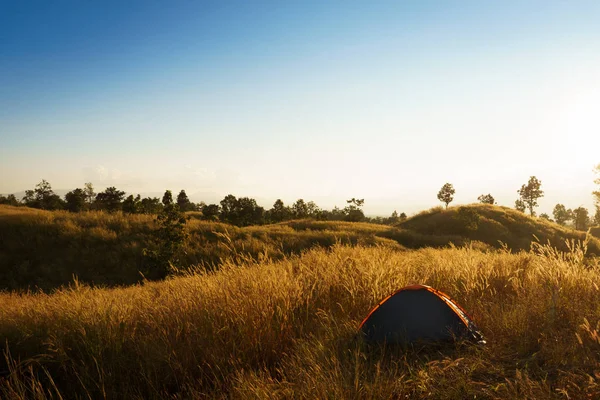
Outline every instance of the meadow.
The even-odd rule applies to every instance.
[[[183,399],[194,398],[311,398],[554,399],[600,398],[600,268],[597,238],[494,206],[469,206],[470,211],[431,209],[397,226],[300,221],[260,227],[241,228],[189,220],[190,240],[186,245],[191,267],[162,282],[140,280],[131,267],[131,283],[119,278],[118,264],[110,267],[115,281],[96,286],[71,278],[68,287],[47,275],[47,291],[17,289],[0,293],[0,335],[4,343],[5,362],[0,363],[0,397],[10,399],[85,398]],[[53,267],[75,270],[77,256],[60,266],[67,242],[75,254],[129,260],[152,228],[152,219],[144,216],[53,213],[11,208],[2,211],[2,239],[9,238],[10,247],[2,241],[2,269],[24,248],[55,256],[54,261],[29,265],[40,271]],[[376,348],[366,346],[357,334],[357,326],[374,305],[397,288],[417,283],[430,285],[449,294],[470,313],[487,340],[487,346],[471,346],[464,343],[438,348]],[[99,277],[103,274],[102,263],[91,264]],[[205,259],[201,256],[219,250],[219,257]],[[79,259],[83,276],[86,259]]]

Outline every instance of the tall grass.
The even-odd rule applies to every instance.
[[[572,243],[568,254],[539,243],[528,252],[480,251],[472,247],[399,251],[383,246],[370,247],[334,245],[330,251],[315,248],[281,260],[224,261],[219,271],[201,271],[161,282],[111,289],[95,289],[79,283],[51,294],[0,294],[0,337],[5,338],[9,376],[0,380],[2,398],[116,398],[422,398],[449,399],[598,398],[600,391],[599,289],[600,265],[584,258],[585,244]],[[357,338],[357,326],[373,305],[397,288],[414,283],[429,284],[453,296],[472,315],[488,340],[487,347],[455,347],[448,349],[367,349]]]
[[[497,248],[504,244],[514,251],[528,249],[535,235],[541,240],[565,250],[564,239],[583,239],[584,233],[572,231],[539,219],[533,219],[515,211],[493,206],[468,206],[479,215],[476,230],[456,215],[459,208],[435,209],[412,218],[396,227],[364,223],[312,221],[308,220],[292,221],[271,225],[240,228],[225,224],[190,219],[187,224],[189,238],[179,257],[183,268],[200,265],[207,269],[216,269],[226,260],[232,257],[279,260],[315,247],[329,248],[337,243],[368,246],[382,245],[399,250],[407,248],[458,246],[470,244],[482,249]],[[88,212],[75,214],[62,211],[53,212],[0,205],[0,290],[34,290],[38,288],[48,291],[69,283],[76,277],[79,281],[90,284],[115,286],[139,283],[143,279],[139,271],[145,270],[142,249],[155,246],[150,239],[152,230],[156,228],[153,217],[145,215],[126,215],[119,213]],[[589,242],[590,253],[600,254],[600,241],[595,238]]]

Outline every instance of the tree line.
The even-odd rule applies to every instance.
[[[562,204],[556,204],[553,210],[554,221],[547,213],[542,213],[539,217],[564,226],[569,222],[576,230],[585,230],[594,225],[600,225],[600,190],[592,192],[595,200],[595,215],[592,217],[587,209],[581,206],[574,209],[568,209]],[[522,212],[528,210],[531,216],[536,216],[535,208],[539,207],[538,200],[544,196],[544,192],[541,188],[542,182],[536,177],[532,175],[526,185],[524,183],[518,191],[519,197],[515,202],[515,209]],[[454,200],[455,190],[452,184],[446,182],[437,194],[438,199],[447,207]],[[494,198],[491,194],[483,194],[478,197],[479,202],[485,204],[497,204]],[[594,172],[600,176],[600,164],[594,168]],[[600,177],[593,181],[600,186]]]
[[[237,197],[231,194],[227,195],[218,204],[192,203],[184,190],[180,191],[174,201],[172,191],[166,190],[162,198],[154,197],[142,198],[139,194],[126,196],[125,192],[110,186],[103,191],[96,194],[92,183],[85,183],[84,187],[71,190],[62,198],[53,191],[50,183],[44,179],[31,190],[27,190],[24,197],[19,201],[14,195],[0,196],[0,204],[7,204],[15,206],[23,205],[28,207],[49,210],[66,210],[72,212],[94,211],[121,212],[128,214],[150,214],[157,215],[172,204],[181,212],[200,211],[199,218],[206,220],[223,222],[238,226],[248,226],[282,222],[290,220],[308,218],[326,221],[338,221],[367,222],[383,224],[391,224],[405,220],[408,215],[394,211],[390,217],[366,217],[362,209],[365,200],[354,198],[347,200],[344,208],[335,207],[331,210],[321,209],[315,202],[299,199],[291,205],[285,205],[281,199],[276,200],[269,210],[258,205],[255,199],[247,197]]]
[[[285,205],[281,199],[276,200],[269,210],[258,205],[255,199],[247,197],[239,197],[229,194],[217,204],[192,203],[184,190],[180,190],[174,203],[181,212],[201,211],[200,218],[211,221],[219,221],[238,226],[258,225],[307,218],[326,221],[338,221],[367,222],[383,224],[393,224],[407,219],[407,215],[403,213],[399,214],[395,211],[388,217],[366,217],[362,209],[365,200],[354,198],[347,200],[344,208],[335,207],[331,210],[322,209],[313,202],[299,199],[291,205]],[[48,210],[58,210],[62,209],[74,212],[97,210],[112,212],[120,211],[131,214],[160,214],[169,202],[168,198],[173,198],[170,190],[166,191],[162,200],[157,197],[145,197],[130,195],[125,197],[126,193],[114,187],[109,187],[99,193],[95,193],[92,183],[85,183],[84,188],[77,188],[69,192],[62,198],[54,193],[49,182],[42,180],[34,189],[26,191],[24,197],[19,201],[13,194],[6,196],[0,195],[0,204],[19,205]],[[595,200],[595,213],[593,218],[585,207],[568,209],[562,204],[556,204],[553,210],[553,219],[544,212],[538,217],[563,225],[570,223],[575,229],[585,230],[593,224],[600,225],[600,189],[592,193]],[[539,206],[538,200],[545,195],[541,187],[542,183],[536,176],[531,176],[528,182],[517,191],[519,197],[515,202],[515,209],[522,212],[528,211],[532,217],[537,215],[535,209]],[[454,199],[456,191],[451,183],[445,183],[436,196],[447,208]],[[497,204],[495,198],[490,193],[480,195],[477,199],[481,204]],[[594,182],[600,186],[600,163],[593,171],[599,176]]]

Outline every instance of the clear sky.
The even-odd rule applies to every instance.
[[[394,210],[410,213],[439,204],[435,195],[446,181],[456,188],[455,204],[474,202],[481,193],[492,193],[501,205],[513,206],[517,189],[535,174],[546,192],[539,211],[550,212],[558,201],[569,207],[592,206],[593,168],[600,160],[600,1],[564,1],[272,1],[38,1],[0,0],[0,194],[24,191],[45,178],[56,189],[72,189],[90,181],[99,189],[113,185],[130,193],[185,189],[193,200],[215,201],[227,194],[255,197],[266,208],[278,197],[289,203],[300,197],[326,207],[343,206],[347,197],[365,198],[365,213],[388,215]]]

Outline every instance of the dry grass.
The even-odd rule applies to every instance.
[[[400,252],[388,247],[347,247],[335,244],[331,250],[316,249],[278,261],[225,262],[219,271],[198,273],[161,282],[114,289],[94,289],[80,284],[51,294],[0,294],[0,337],[5,338],[12,374],[0,381],[3,398],[134,398],[374,398],[493,399],[596,398],[600,397],[600,288],[600,266],[584,258],[584,247],[571,242],[571,252],[565,253],[537,244],[530,252],[480,251],[473,248],[426,249]],[[450,349],[366,349],[356,337],[357,326],[372,306],[395,289],[414,283],[429,284],[451,295],[471,313],[488,340],[487,347],[454,347]]]
[[[550,240],[554,246],[564,246],[565,238],[583,239],[584,233],[574,231],[500,207],[480,205],[466,206],[480,215],[477,229],[466,229],[464,220],[457,217],[457,207],[447,210],[435,209],[414,217],[397,227],[364,223],[338,222],[323,222],[307,220],[292,221],[271,225],[240,228],[228,225],[191,218],[186,225],[190,236],[180,256],[183,268],[199,264],[208,269],[216,269],[223,261],[232,258],[261,260],[265,258],[279,260],[315,247],[329,248],[337,243],[368,246],[385,246],[399,250],[407,248],[441,247],[470,244],[482,250],[501,247],[501,241],[514,251],[528,249],[535,235],[542,241]],[[141,281],[140,270],[145,270],[142,248],[151,247],[150,234],[155,225],[153,217],[145,215],[126,215],[119,213],[88,212],[75,214],[62,211],[53,212],[0,205],[0,290],[42,289],[48,291],[69,283],[75,275],[81,282],[97,285],[131,285]],[[600,254],[600,241],[595,237],[590,243],[590,252]]]

